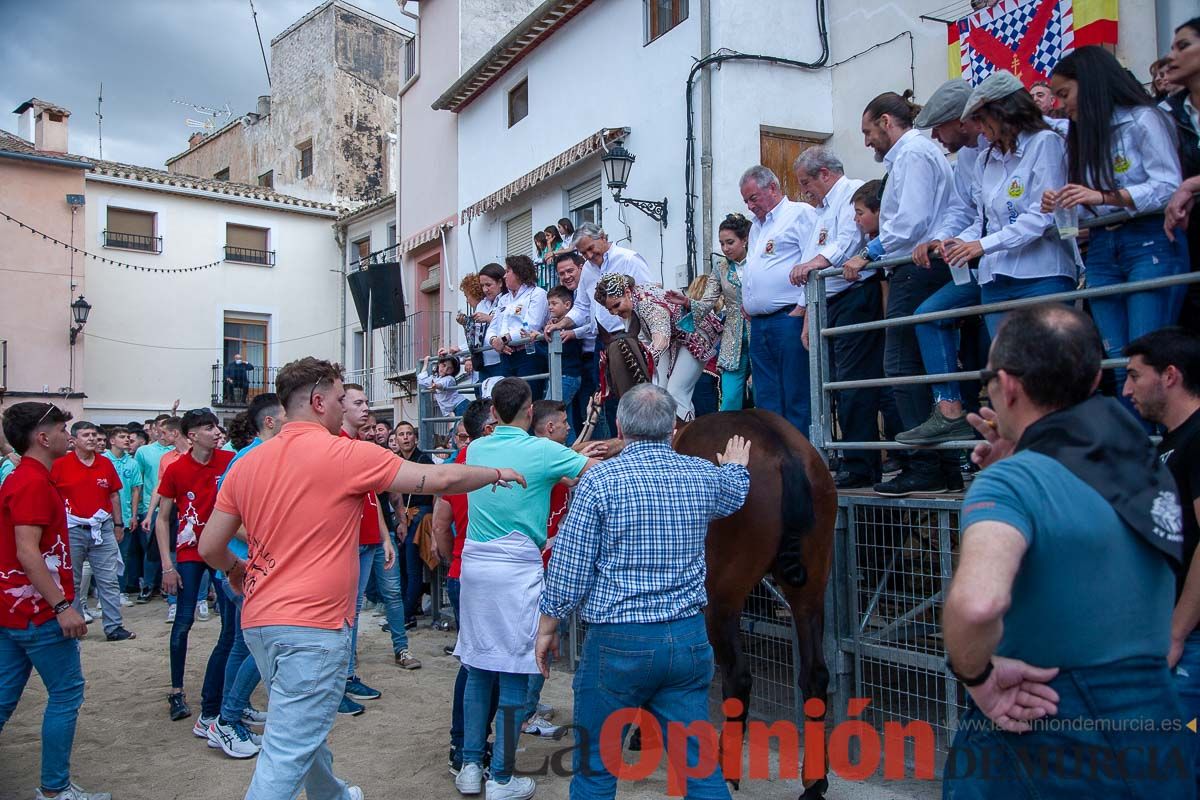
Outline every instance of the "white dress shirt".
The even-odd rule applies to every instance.
[[[849,259],[859,254],[865,243],[865,236],[856,224],[854,208],[851,199],[855,191],[863,185],[864,181],[848,178],[843,175],[830,189],[817,209],[818,220],[814,229],[813,240],[809,243],[810,259],[819,255],[825,257],[833,267],[840,267]],[[853,284],[838,276],[825,279],[826,297],[833,297]],[[875,270],[866,270],[861,273],[859,282],[874,276]]]
[[[1134,209],[1106,205],[1092,207],[1096,215],[1124,212],[1128,213],[1148,211],[1164,207],[1182,181],[1182,176],[1173,124],[1163,112],[1153,106],[1139,106],[1130,108],[1119,108],[1113,113],[1112,162],[1116,187],[1127,191],[1134,203]],[[1093,176],[1089,176],[1087,183],[1091,188],[1098,188]]]
[[[1021,279],[1057,276],[1077,277],[1072,240],[1061,240],[1053,226],[1053,214],[1040,212],[1042,193],[1064,185],[1067,173],[1066,148],[1064,138],[1052,129],[1020,134],[1014,151],[1006,154],[994,147],[985,152],[976,200],[986,217],[989,234],[980,240],[984,250],[979,266],[979,285],[990,283],[997,274]],[[969,241],[973,230],[976,235],[981,226],[976,221],[970,231],[965,231],[958,237]]]
[[[546,291],[535,285],[522,285],[516,294],[506,292],[498,298],[495,314],[486,334],[489,342],[495,337],[508,336],[511,341],[521,338],[521,330],[541,331],[544,327],[548,312],[548,307]]]
[[[888,174],[880,205],[879,226],[879,239],[886,256],[910,255],[918,243],[929,241],[938,221],[943,217],[953,190],[953,178],[950,166],[940,147],[930,139],[911,129],[901,136],[884,158]]]
[[[574,322],[576,335],[582,343],[584,352],[594,352],[598,329],[598,325],[608,332],[613,333],[624,330],[624,322],[595,301],[594,296],[596,286],[601,276],[600,269],[590,262],[585,262],[581,270],[572,308],[565,316]]]
[[[984,136],[980,134],[975,146],[965,146],[959,149],[953,168],[953,191],[950,198],[950,202],[941,219],[936,222],[936,229],[930,240],[943,240],[954,236],[966,229],[980,217],[975,196],[980,179],[982,164],[982,156],[990,145]]]
[[[817,214],[813,207],[784,197],[763,219],[754,218],[749,234],[745,266],[741,274],[743,311],[750,316],[759,316],[773,313],[794,305],[803,305],[805,301],[804,288],[792,285],[790,278],[791,269],[809,259],[810,243],[815,242],[814,230],[817,225]]]
[[[493,366],[500,363],[500,354],[489,345],[490,338],[485,331],[490,330],[491,324],[490,322],[485,330],[482,354],[484,366]],[[477,305],[475,311],[493,315],[493,324],[495,321],[495,316],[501,295],[494,299],[490,299],[485,296]]]
[[[604,255],[603,263],[600,268],[600,275],[615,273],[630,275],[638,285],[658,285],[658,282],[652,274],[646,260],[634,250],[616,245],[611,245]]]

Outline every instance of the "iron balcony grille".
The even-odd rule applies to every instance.
[[[225,260],[230,261],[271,266],[275,266],[275,251],[261,250],[225,245]]]
[[[114,247],[149,252],[157,254],[162,253],[162,237],[104,230],[104,242],[106,247]]]

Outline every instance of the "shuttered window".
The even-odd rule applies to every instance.
[[[155,214],[151,212],[145,212],[121,209],[111,207],[107,208],[107,230],[111,232],[150,237],[154,235],[155,221]]]
[[[532,211],[528,211],[506,222],[506,255],[523,255],[533,257],[533,250]]]
[[[601,199],[601,179],[598,175],[568,190],[568,206],[571,211],[581,208]]]

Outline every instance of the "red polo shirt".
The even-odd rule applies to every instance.
[[[55,461],[49,475],[65,502],[67,512],[79,518],[90,518],[100,510],[113,513],[111,494],[117,492],[123,487],[111,461],[97,453],[91,465],[85,465],[73,450]]]
[[[31,623],[39,626],[55,616],[52,608],[30,582],[17,556],[15,530],[16,526],[36,526],[42,529],[39,545],[39,551],[54,580],[69,601],[75,599],[64,502],[43,463],[26,456],[0,487],[0,627],[23,630]]]
[[[361,517],[359,541],[360,546],[377,545],[383,543],[379,521],[379,507],[377,494],[369,493],[365,495]],[[348,435],[342,428],[339,432],[339,437],[355,440],[355,438]]]
[[[461,558],[466,539],[468,520],[468,494],[458,494],[456,495],[447,495],[442,498],[451,504],[455,529],[455,536],[451,561],[447,576],[449,578],[459,579],[461,572]],[[465,463],[467,448],[461,448],[456,457],[454,463],[459,464]]]
[[[176,545],[176,562],[204,562],[198,552],[199,539],[214,508],[220,480],[235,455],[232,451],[214,450],[207,464],[200,464],[190,452],[180,457],[171,464],[162,475],[157,491],[161,497],[174,501],[179,523]]]

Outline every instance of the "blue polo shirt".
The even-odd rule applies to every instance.
[[[0,485],[2,485],[4,481],[16,468],[8,457],[0,458]]]
[[[132,513],[132,491],[135,486],[140,488],[143,482],[141,467],[137,463],[134,457],[127,452],[119,457],[115,456],[111,450],[105,450],[104,454],[112,463],[123,485],[119,491],[119,500],[125,524],[131,527],[136,524],[137,520]]]
[[[159,464],[164,454],[174,449],[157,442],[152,442],[139,448],[134,458],[141,469],[143,491],[139,505],[139,514],[143,515],[148,511],[151,495],[156,491],[158,483],[158,470]]]
[[[261,439],[256,436],[246,447],[236,453],[235,457],[231,460],[225,471],[218,480],[218,492],[225,476],[227,476],[237,462],[254,449],[263,443]],[[229,550],[239,558],[244,560],[248,559],[248,544],[237,537],[231,538],[227,546]]]
[[[469,511],[467,539],[482,542],[500,538],[512,532],[518,532],[528,537],[540,548],[546,543],[551,489],[563,478],[576,478],[588,462],[586,457],[549,439],[531,436],[526,430],[512,426],[498,426],[492,435],[475,440],[469,445],[465,463],[472,466],[515,469],[525,477],[528,486],[524,488],[515,483],[510,489],[486,487],[468,493]]]
[[[1097,666],[1136,656],[1166,658],[1174,600],[1174,574],[1166,559],[1133,530],[1129,529],[1103,497],[1058,462],[1042,454],[1024,450],[979,472],[965,498],[961,518],[962,531],[979,522],[994,521],[1013,526],[1028,543],[1011,591],[1011,606],[1003,618],[1004,632],[996,653],[1040,666],[1067,669]]]

